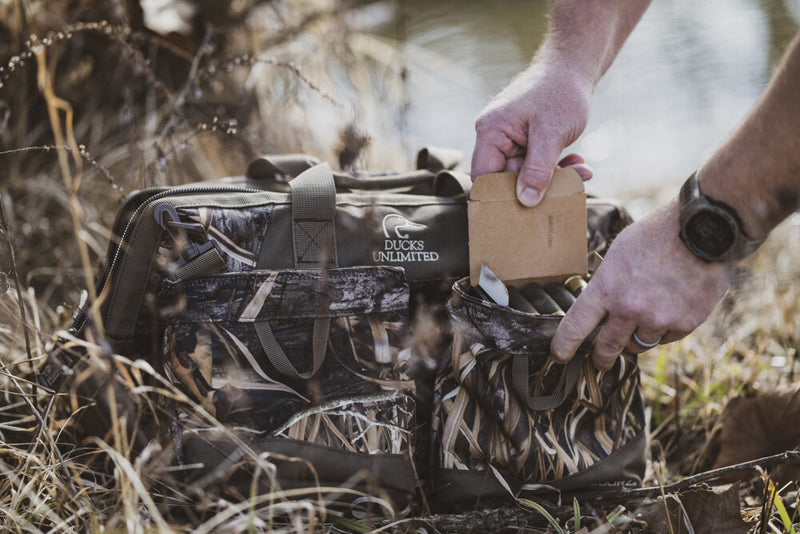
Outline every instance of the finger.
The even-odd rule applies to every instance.
[[[531,131],[528,138],[527,152],[517,180],[517,195],[519,200],[523,205],[532,206],[539,204],[550,183],[562,147],[557,138],[548,138],[536,135]]]
[[[589,181],[593,176],[593,170],[590,166],[586,165],[583,157],[579,154],[571,153],[559,160],[558,167],[565,168],[570,168],[576,171],[583,181]]]
[[[551,353],[554,359],[562,364],[570,360],[583,342],[603,320],[606,314],[606,310],[600,306],[596,306],[592,303],[601,301],[586,298],[586,294],[591,292],[591,286],[587,286],[579,298],[574,302],[560,322],[551,343]]]
[[[587,165],[583,164],[573,164],[566,167],[576,171],[583,181],[589,181],[593,176],[593,169]]]
[[[477,175],[502,171],[506,163],[506,157],[504,153],[495,146],[484,142],[479,139],[476,142],[472,157],[471,170],[471,174],[474,179]]]
[[[585,159],[579,154],[575,153],[570,153],[562,158],[558,163],[558,167],[565,167],[577,164],[581,164],[585,163]]]
[[[618,357],[626,347],[636,327],[634,321],[619,319],[614,317],[610,317],[603,326],[602,326],[595,340],[592,353],[592,360],[594,364],[598,369],[607,370],[611,368]]]
[[[476,140],[471,163],[471,174],[473,178],[481,174],[503,171],[506,159],[512,157],[517,157],[523,155],[523,150],[520,145],[497,128],[484,127],[476,128]]]

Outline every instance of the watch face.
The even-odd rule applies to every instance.
[[[684,229],[687,238],[692,245],[709,257],[718,257],[725,253],[733,244],[735,240],[734,230],[729,220],[719,213],[711,211],[702,211],[692,216],[687,222]]]

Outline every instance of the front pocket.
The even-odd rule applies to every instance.
[[[163,364],[173,382],[224,424],[354,452],[401,452],[409,446],[408,430],[414,407],[413,381],[409,375],[408,324],[408,287],[401,269],[386,267],[354,267],[325,270],[260,270],[243,273],[227,273],[165,282],[158,299],[164,325]]]

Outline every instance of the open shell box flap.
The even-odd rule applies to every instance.
[[[549,188],[539,205],[532,207],[524,207],[516,197],[516,172],[495,173],[478,176],[473,184],[468,205],[470,267],[471,285],[477,285],[482,264],[486,264],[503,282],[518,287],[529,281],[560,281],[572,274],[586,275],[587,271],[587,236],[586,197],[582,180],[575,170],[561,167],[555,171]]]

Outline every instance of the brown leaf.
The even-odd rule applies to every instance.
[[[651,505],[640,515],[647,524],[646,532],[653,534],[670,534],[674,532],[687,532],[692,531],[705,534],[746,534],[749,528],[748,524],[742,520],[739,504],[739,491],[737,483],[722,493],[706,490],[693,490],[682,492],[679,496],[667,495],[667,506],[661,498]]]
[[[640,512],[640,519],[646,523],[646,527],[645,532],[652,534],[671,534],[674,532],[686,532],[687,528],[684,524],[682,509],[682,503],[672,494],[667,495],[666,506],[663,499],[660,498],[655,502],[651,504],[644,510]]]
[[[747,533],[749,525],[742,520],[739,497],[739,484],[734,484],[727,490],[721,493],[708,490],[694,490],[681,493],[680,498],[689,517],[695,532],[712,534],[716,533],[725,534]]]
[[[753,398],[733,398],[724,409],[717,424],[719,430],[720,450],[714,465],[715,468],[739,463],[795,449],[800,445],[800,425],[796,425],[800,417],[800,384],[765,393]]]

